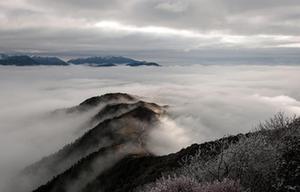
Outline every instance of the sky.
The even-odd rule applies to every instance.
[[[70,0],[11,0],[7,1],[0,1],[0,52],[22,52],[38,54],[53,54],[67,56],[120,54],[144,58],[157,57],[182,57],[186,56],[190,58],[196,55],[203,54],[219,53],[223,55],[242,54],[246,56],[250,53],[256,55],[277,55],[278,52],[287,57],[299,54],[300,44],[300,0],[294,0],[167,0]]]

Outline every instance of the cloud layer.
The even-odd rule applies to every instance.
[[[93,96],[111,92],[125,92],[140,96],[145,100],[169,105],[170,118],[164,119],[161,127],[153,132],[149,144],[156,153],[161,154],[175,151],[192,143],[211,140],[229,134],[234,134],[251,130],[260,121],[267,119],[277,112],[283,111],[289,114],[300,114],[300,107],[299,78],[300,68],[296,66],[253,66],[245,65],[236,66],[232,65],[222,66],[213,65],[209,66],[196,65],[187,67],[182,66],[164,67],[157,68],[149,67],[132,68],[128,67],[106,68],[95,68],[80,66],[54,67],[0,67],[0,105],[1,109],[0,116],[0,136],[1,160],[0,168],[2,172],[0,181],[4,182],[8,174],[36,161],[42,157],[56,151],[66,144],[72,141],[84,132],[80,123],[89,118],[93,114],[88,114],[78,117],[69,116],[51,117],[47,115],[52,110],[76,105],[88,98]],[[157,139],[157,135],[165,135],[165,141]]]
[[[78,54],[83,51],[126,50],[136,51],[145,50],[196,50],[200,48],[229,48],[233,47],[244,48],[300,48],[300,17],[299,13],[300,4],[299,0],[255,0],[251,1],[243,0],[132,0],[125,1],[115,0],[108,1],[98,0],[77,0],[73,1],[65,0],[13,0],[0,2],[0,26],[1,24],[0,35],[1,44],[0,51],[22,51],[43,53],[54,52],[72,52],[72,54]]]

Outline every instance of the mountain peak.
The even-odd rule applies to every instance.
[[[109,93],[99,96],[92,97],[86,100],[79,104],[79,106],[92,106],[90,107],[96,106],[102,102],[105,103],[112,101],[126,101],[126,102],[130,101],[134,101],[135,99],[136,98],[128,94],[124,93]]]
[[[83,135],[73,142],[67,145],[55,153],[26,168],[23,173],[24,177],[30,183],[34,183],[33,188],[43,184],[51,179],[55,175],[65,174],[75,163],[79,166],[89,167],[97,159],[101,159],[111,155],[115,160],[120,159],[129,154],[148,154],[149,152],[146,146],[146,137],[149,131],[154,128],[157,122],[159,122],[159,116],[164,114],[164,108],[152,103],[141,101],[129,94],[123,93],[110,93],[104,95],[93,97],[86,100],[77,106],[73,107],[72,110],[66,108],[66,112],[82,114],[91,110],[98,109],[99,111],[91,120],[95,125]],[[85,110],[73,110],[79,107]],[[95,108],[100,105],[104,107]],[[80,162],[84,162],[83,166]]]

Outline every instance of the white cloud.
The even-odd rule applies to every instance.
[[[291,42],[295,45],[297,44],[297,41],[300,41],[299,37],[295,36],[279,35],[271,35],[263,34],[247,36],[245,35],[234,35],[221,31],[214,31],[203,33],[196,31],[181,29],[171,28],[159,26],[139,26],[123,24],[116,21],[101,21],[94,24],[94,26],[109,34],[114,33],[121,36],[134,34],[138,34],[163,37],[169,39],[174,35],[174,41],[176,37],[183,38],[194,39],[194,48],[198,48],[203,46],[207,46],[214,45],[218,44],[224,47],[228,47],[235,46],[252,48],[255,47],[265,48],[269,47],[273,47],[273,44],[278,44],[278,46],[285,46],[280,44],[285,44]],[[190,48],[190,46],[186,46],[186,48]]]
[[[293,98],[285,95],[280,95],[271,97],[267,96],[261,96],[257,94],[253,96],[257,97],[260,100],[265,102],[277,108],[281,108],[281,109],[289,114],[295,114],[300,115],[300,102]]]
[[[160,119],[161,122],[154,129],[150,131],[146,145],[146,147],[150,149],[152,153],[159,155],[162,155],[176,152],[180,149],[185,147],[192,143],[187,133],[185,133],[185,129],[183,127],[179,127],[176,123],[176,122],[171,119],[168,118],[168,117],[164,117]]]
[[[121,31],[132,33],[141,33],[157,35],[171,35],[184,37],[191,38],[212,38],[208,35],[201,34],[193,31],[192,31],[180,29],[175,29],[166,27],[156,26],[144,26],[140,27],[132,25],[125,25],[115,21],[101,21],[97,23],[96,22],[95,26],[104,30],[110,31],[113,30],[123,32]]]
[[[165,120],[161,127],[152,133],[154,137],[149,144],[158,153],[172,152],[192,143],[212,140],[228,134],[234,134],[251,130],[256,124],[270,117],[278,111],[300,114],[299,107],[300,95],[299,90],[299,78],[300,68],[296,66],[250,66],[244,65],[206,66],[193,66],[146,67],[136,68],[125,67],[109,68],[96,68],[79,66],[59,67],[0,67],[0,123],[0,146],[2,152],[0,157],[1,181],[4,181],[13,169],[18,169],[39,159],[43,156],[55,151],[76,138],[83,132],[78,131],[81,122],[89,116],[63,118],[63,119],[44,118],[46,113],[55,109],[76,105],[87,98],[109,92],[124,92],[141,96],[145,100],[169,105],[170,118]],[[156,134],[165,135],[166,141],[157,139]]]

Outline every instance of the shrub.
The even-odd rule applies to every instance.
[[[138,192],[241,192],[242,190],[241,186],[240,186],[239,182],[233,181],[234,180],[225,179],[221,182],[217,181],[210,183],[205,183],[201,184],[196,181],[195,180],[188,177],[181,176],[179,177],[169,177],[167,178],[163,177],[156,181],[155,183],[149,184],[143,189],[138,190]]]
[[[300,118],[286,118],[283,113],[278,113],[271,119],[258,127],[259,130],[253,133],[237,136],[237,140],[233,142],[225,138],[215,142],[209,149],[205,148],[201,149],[194,155],[184,159],[181,168],[174,173],[177,177],[163,177],[155,182],[146,186],[142,191],[147,192],[228,192],[237,192],[242,191],[241,186],[250,192],[271,192],[275,191],[282,192],[292,192],[300,190],[299,182],[300,170]]]
[[[279,154],[274,146],[270,144],[265,136],[260,135],[256,135],[249,138],[244,138],[237,144],[230,147],[222,154],[223,158],[219,157],[220,171],[223,177],[224,176],[235,179],[240,179],[242,185],[256,192],[263,191],[261,192],[273,191],[273,186],[276,181],[276,168],[279,156]]]
[[[277,191],[284,192],[289,192],[300,191],[300,183],[299,185],[300,177],[300,139],[299,135],[295,135],[293,136],[285,137],[284,144],[280,150],[282,154],[278,165],[277,176]]]
[[[192,179],[189,177],[182,176],[178,177],[172,177],[168,176],[170,177],[163,177],[159,179],[155,182],[147,185],[141,189],[140,189],[136,191],[143,192],[198,192],[195,190],[198,186],[199,188],[199,184],[196,180]]]
[[[259,131],[264,130],[272,130],[286,128],[292,123],[295,121],[296,117],[297,116],[291,116],[293,117],[286,116],[284,112],[280,112],[276,114],[271,118],[270,119],[263,122],[258,125],[258,129]]]
[[[286,116],[283,112],[280,112],[276,114],[275,113],[274,117],[264,122],[259,124],[257,128],[257,132],[266,136],[269,138],[269,142],[275,145],[281,145],[285,137],[293,135],[297,135],[299,136],[300,131],[299,127],[299,123],[300,119],[295,116],[290,117]]]
[[[239,182],[228,179],[225,178],[222,182],[216,181],[212,183],[208,183],[201,186],[199,192],[201,191],[202,192],[241,192],[242,190],[242,188]]]
[[[266,137],[261,135],[254,135],[249,138],[245,137],[241,139],[237,144],[230,145],[227,149],[222,150],[220,154],[214,158],[208,160],[204,160],[200,152],[191,158],[190,163],[183,166],[179,173],[188,176],[190,176],[201,182],[211,182],[215,180],[221,181],[225,178],[230,178],[234,180],[239,180],[243,186],[249,188],[254,191],[270,191],[275,180],[276,176],[276,160],[278,159],[278,155],[276,149],[266,141]]]
[[[183,163],[183,167],[178,172],[178,174],[192,177],[201,182],[211,182],[215,180],[221,181],[225,178],[229,178],[235,180],[240,180],[241,185],[250,191],[261,192],[275,191],[277,189],[292,189],[299,187],[295,185],[295,179],[300,170],[299,161],[296,161],[297,157],[297,148],[299,145],[300,119],[292,118],[286,118],[283,113],[279,113],[273,118],[259,126],[259,131],[241,137],[237,143],[233,144],[225,143],[226,139],[223,140],[221,151],[217,156],[207,159],[200,150],[195,155],[191,157]],[[291,168],[287,171],[288,167],[294,167],[293,171]],[[292,143],[291,137],[294,138]]]

